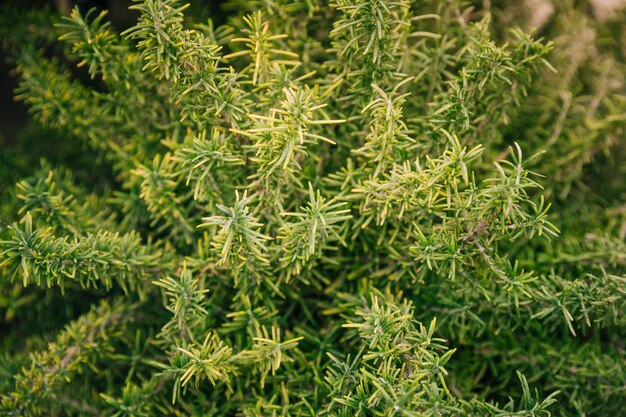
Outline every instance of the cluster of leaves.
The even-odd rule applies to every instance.
[[[0,150],[0,184],[2,191],[0,242],[0,413],[11,416],[65,415],[424,416],[616,416],[626,408],[626,383],[624,334],[626,303],[626,221],[625,198],[626,104],[624,14],[591,16],[586,5],[558,2],[358,0],[322,1],[226,1],[222,25],[196,19],[190,7],[177,0],[137,0],[131,8],[138,22],[121,33],[108,22],[106,12],[73,10],[69,16],[1,8],[0,31],[20,79],[17,94],[41,125]]]

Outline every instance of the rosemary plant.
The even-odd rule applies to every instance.
[[[626,11],[617,2],[556,0],[492,1],[439,0],[225,1],[208,21],[201,1],[135,0],[131,8],[136,23],[121,29],[111,23],[106,11],[75,7],[67,17],[48,9],[0,8],[0,33],[19,81],[15,97],[29,107],[33,121],[0,149],[0,415],[11,416],[527,416],[619,416],[626,410],[626,78]]]

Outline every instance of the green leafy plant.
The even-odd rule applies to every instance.
[[[207,21],[203,2],[136,0],[130,9],[135,23],[121,31],[104,11],[75,8],[64,18],[49,10],[0,9],[0,33],[20,83],[15,96],[29,107],[34,122],[0,148],[0,414],[10,416],[427,416],[618,416],[626,409],[626,350],[624,343],[626,300],[626,163],[625,7],[607,14],[598,1],[388,1],[384,0],[228,1]]]

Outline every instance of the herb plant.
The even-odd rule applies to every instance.
[[[0,148],[0,348],[0,415],[17,416],[618,416],[626,411],[626,94],[626,13],[601,2],[548,1],[378,0],[225,1],[217,15],[207,19],[201,1],[143,0],[132,3],[136,23],[124,30],[111,26],[106,11],[74,9],[64,18],[49,10],[0,9],[0,32],[20,83],[15,96],[29,107],[34,122]]]

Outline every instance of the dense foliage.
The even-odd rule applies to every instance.
[[[17,98],[27,104],[35,121],[0,149],[0,414],[10,416],[609,416],[623,415],[626,405],[626,77],[626,12],[601,1],[545,0],[468,2],[461,0],[226,1],[218,22],[207,18],[200,1],[188,6],[176,0],[135,1],[136,25],[121,31],[112,27],[104,11],[75,9],[65,18],[47,10],[1,9],[0,32],[19,79]]]

